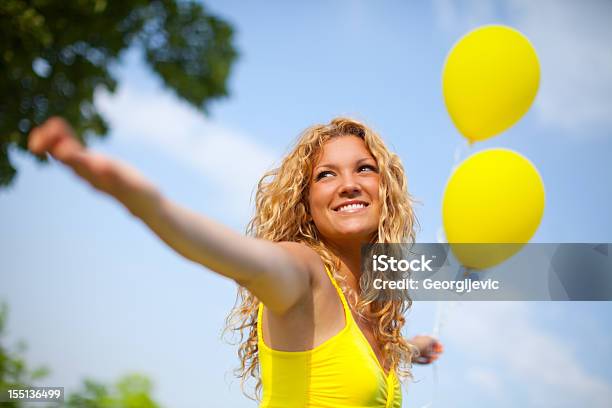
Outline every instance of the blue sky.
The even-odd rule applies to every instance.
[[[97,94],[97,104],[113,126],[109,137],[91,147],[135,165],[174,200],[243,232],[252,210],[249,200],[258,177],[280,160],[301,130],[339,115],[352,115],[373,126],[404,161],[411,193],[422,203],[416,209],[422,227],[418,242],[437,242],[441,225],[440,209],[444,187],[459,152],[460,158],[489,147],[508,147],[524,155],[538,167],[546,187],[546,210],[533,242],[612,242],[612,186],[607,179],[612,172],[612,28],[612,3],[604,1],[487,1],[383,2],[353,1],[260,3],[216,0],[207,2],[209,9],[233,23],[240,55],[229,82],[231,97],[214,103],[208,118],[174,98],[142,63],[138,52],[127,53],[115,69],[121,82],[116,95]],[[219,340],[224,318],[235,298],[235,284],[177,256],[120,205],[92,190],[60,165],[38,166],[30,157],[13,152],[20,174],[13,189],[0,192],[1,297],[10,304],[9,338],[29,342],[28,360],[49,365],[54,372],[45,383],[74,388],[85,375],[109,381],[129,372],[143,372],[155,380],[157,398],[167,407],[225,406],[254,408],[255,404],[242,396],[230,370],[236,366],[235,348]],[[416,367],[415,381],[404,390],[404,406],[421,407],[435,398],[434,406],[608,406],[612,400],[612,316],[609,302],[462,303],[416,303],[408,317],[406,335],[431,332],[440,311],[440,337],[447,351],[436,367],[439,383],[434,387],[432,367]],[[503,134],[468,149],[445,112],[440,83],[445,57],[456,40],[475,27],[493,23],[509,24],[527,34],[538,53],[542,70],[541,89],[530,112],[516,125]]]

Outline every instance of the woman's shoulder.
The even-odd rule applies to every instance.
[[[313,281],[312,283],[319,282],[321,277],[326,275],[325,266],[319,254],[311,247],[305,243],[301,242],[287,241],[276,242],[277,244],[284,249],[300,263],[305,267]]]
[[[286,249],[293,255],[306,262],[314,262],[317,260],[322,262],[318,253],[310,246],[305,243],[301,242],[289,241],[279,241],[281,242],[276,242],[276,244]]]

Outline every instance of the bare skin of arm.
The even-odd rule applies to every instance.
[[[72,129],[65,120],[55,116],[31,131],[28,146],[33,153],[40,155],[47,153],[71,169],[96,189],[113,197],[127,208],[131,214],[140,219],[158,236],[179,254],[192,261],[200,264],[219,274],[234,280],[251,291],[272,311],[281,315],[310,293],[312,272],[321,262],[317,254],[311,249],[302,244],[290,242],[276,243],[244,236],[213,220],[182,207],[163,196],[153,184],[131,166],[85,148],[74,136]]]

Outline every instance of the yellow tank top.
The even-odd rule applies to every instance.
[[[258,336],[258,349],[263,392],[260,408],[372,408],[400,408],[402,404],[401,385],[392,369],[387,376],[372,348],[353,317],[343,292],[326,267],[326,272],[339,295],[343,306],[346,325],[340,332],[313,349],[305,351],[282,351],[272,349],[264,343],[262,329],[263,303],[259,303],[257,332]]]

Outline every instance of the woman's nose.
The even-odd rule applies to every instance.
[[[353,196],[361,194],[362,189],[358,182],[351,176],[347,176],[342,178],[339,194],[342,196]]]

